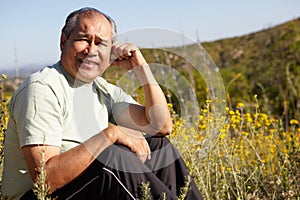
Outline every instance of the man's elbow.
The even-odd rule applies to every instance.
[[[162,129],[159,131],[159,135],[162,136],[170,135],[172,132],[173,125],[172,120],[168,120],[164,125]]]

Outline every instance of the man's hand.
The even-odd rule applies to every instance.
[[[132,129],[119,126],[114,126],[113,129],[115,139],[114,143],[123,145],[129,148],[132,152],[136,154],[139,159],[144,163],[146,159],[150,160],[151,158],[151,151],[149,146],[146,140],[140,131],[137,131]]]
[[[132,69],[136,67],[143,66],[147,64],[146,61],[143,56],[139,49],[138,49],[136,45],[129,43],[116,43],[112,46],[111,53],[114,58],[115,59],[111,62],[111,66],[118,66],[124,69],[128,70]]]

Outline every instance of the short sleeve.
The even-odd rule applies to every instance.
[[[113,123],[115,123],[119,116],[124,110],[128,108],[130,104],[138,104],[132,97],[132,96],[128,94],[121,88],[109,83],[105,80],[104,79],[99,77],[97,80],[97,84],[102,93],[102,97],[104,97],[104,101],[108,110],[109,116],[109,121]]]
[[[124,92],[121,88],[115,87],[114,92],[113,99],[112,114],[111,121],[113,121],[115,123],[119,116],[124,110],[128,108],[130,104],[137,104],[137,102],[128,94]]]
[[[43,144],[55,146],[61,146],[62,136],[62,113],[58,99],[53,91],[50,86],[36,82],[29,84],[20,91],[15,97],[12,107],[12,116],[16,123],[16,127],[21,147],[28,145],[39,144]]]

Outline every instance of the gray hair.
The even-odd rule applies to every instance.
[[[67,16],[64,27],[62,29],[62,33],[64,33],[67,38],[69,37],[72,31],[75,27],[77,23],[78,19],[78,17],[82,14],[92,15],[96,13],[103,15],[109,22],[111,26],[112,32],[112,42],[113,44],[116,40],[116,36],[117,32],[116,25],[115,21],[109,16],[102,12],[94,8],[89,7],[85,7],[78,10],[74,11]]]

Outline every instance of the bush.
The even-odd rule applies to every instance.
[[[190,128],[187,124],[179,118],[175,118],[174,131],[170,138],[180,151],[205,199],[294,199],[300,196],[300,130],[298,120],[294,119],[290,120],[289,129],[285,132],[281,121],[274,119],[266,114],[260,113],[258,104],[254,105],[252,113],[244,113],[244,104],[239,103],[236,110],[230,110],[227,106],[225,115],[215,114],[211,111],[212,103],[208,101],[200,116],[198,121]]]

